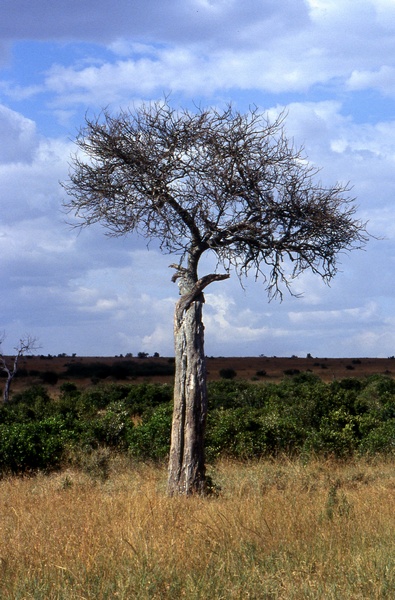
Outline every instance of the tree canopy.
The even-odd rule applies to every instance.
[[[173,109],[166,101],[122,112],[114,117],[106,110],[97,118],[87,120],[76,141],[82,152],[75,155],[70,180],[64,186],[71,199],[65,206],[78,217],[83,227],[100,221],[114,237],[137,231],[147,239],[158,239],[164,252],[181,255],[180,265],[186,254],[196,264],[203,252],[210,250],[214,252],[220,265],[227,271],[233,267],[239,276],[252,272],[263,277],[270,297],[277,294],[304,270],[309,269],[328,281],[335,276],[338,252],[362,247],[367,240],[365,225],[355,218],[356,206],[347,186],[338,183],[328,188],[315,180],[319,171],[307,162],[302,149],[297,149],[286,138],[283,127],[284,115],[271,122],[255,108],[243,115],[228,106],[222,112],[213,109],[190,111]]]

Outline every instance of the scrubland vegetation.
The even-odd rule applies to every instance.
[[[210,382],[206,450],[212,495],[208,497],[166,497],[166,461],[169,448],[172,388],[166,384],[108,384],[80,390],[74,383],[62,383],[61,392],[52,398],[43,387],[33,387],[12,397],[12,401],[0,408],[0,597],[6,599],[167,599],[187,597],[193,599],[338,599],[395,598],[395,521],[394,512],[395,474],[395,381],[386,376],[346,379],[325,383],[311,373],[302,373],[277,383],[251,383],[235,380]]]
[[[225,380],[209,383],[209,410],[206,441],[206,456],[211,462],[223,457],[246,460],[283,455],[308,459],[312,456],[346,458],[356,456],[395,455],[395,380],[385,376],[373,376],[362,379],[351,378],[325,383],[313,374],[303,373],[277,383],[257,384],[244,381]],[[34,387],[13,396],[12,401],[0,407],[0,473],[29,473],[39,470],[49,471],[66,465],[71,466],[97,449],[121,452],[137,460],[161,461],[167,458],[169,449],[172,406],[172,386],[165,384],[107,384],[79,390],[74,383],[61,384],[60,395],[52,399],[44,387]]]

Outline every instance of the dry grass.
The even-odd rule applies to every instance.
[[[0,480],[0,595],[1,599],[145,599],[287,599],[391,599],[395,597],[395,518],[394,511],[395,475],[393,462],[357,462],[345,464],[317,462],[268,461],[249,464],[221,462],[210,472],[222,489],[217,498],[167,498],[165,494],[166,470],[142,465],[130,465],[117,458],[110,466],[109,477],[104,481],[76,471],[66,471],[55,475],[30,478],[12,478]]]

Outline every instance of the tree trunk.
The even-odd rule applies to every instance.
[[[174,327],[175,359],[174,410],[173,414],[171,444],[169,464],[168,491],[170,495],[180,494],[189,495],[196,493],[204,494],[206,490],[204,444],[207,408],[206,367],[204,348],[204,326],[202,320],[202,309],[204,301],[204,294],[200,292],[192,302],[185,305],[185,295],[180,299],[176,306]]]
[[[9,399],[10,388],[13,377],[10,373],[8,373],[3,394],[3,401],[5,403],[3,404],[8,403]]]

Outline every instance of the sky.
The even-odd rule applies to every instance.
[[[387,357],[395,354],[395,222],[393,214],[395,183],[395,0],[155,0],[0,0],[0,331],[6,334],[2,352],[10,354],[20,338],[28,334],[37,338],[41,353],[110,356],[143,351],[173,356],[173,310],[179,294],[168,267],[176,257],[161,254],[156,246],[139,237],[110,238],[99,224],[77,232],[69,226],[61,204],[66,198],[60,183],[68,178],[70,156],[77,150],[73,140],[87,115],[97,115],[105,107],[114,113],[168,96],[173,107],[193,110],[196,105],[221,108],[230,102],[243,113],[253,106],[269,116],[286,109],[285,130],[296,146],[303,146],[312,165],[321,169],[319,177],[326,185],[349,182],[358,207],[357,217],[367,222],[371,238],[365,249],[340,256],[339,272],[329,286],[308,272],[294,282],[292,291],[300,297],[285,294],[283,301],[268,301],[263,282],[250,277],[241,284],[234,273],[229,280],[212,284],[205,292],[204,318],[207,356],[254,356]],[[200,276],[211,267],[203,261]]]

